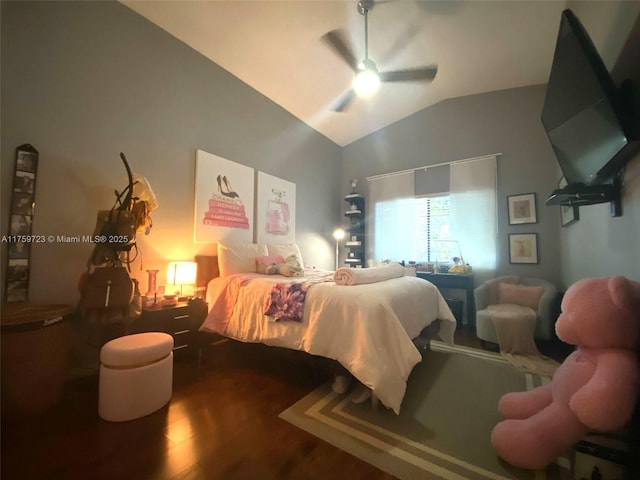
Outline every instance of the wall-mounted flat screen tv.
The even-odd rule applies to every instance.
[[[625,100],[617,88],[596,49],[581,23],[571,10],[566,9],[562,14],[559,32],[542,113],[542,122],[566,180],[570,184],[596,185],[609,182],[622,168],[635,149],[637,142],[631,142],[626,128],[625,103],[630,104],[630,100]]]

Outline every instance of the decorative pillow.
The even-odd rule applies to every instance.
[[[281,255],[269,255],[265,256],[255,257],[256,269],[261,265],[270,265],[281,264],[285,263],[285,258]]]
[[[269,275],[281,275],[289,277],[300,277],[304,276],[304,272],[301,268],[288,264],[282,263],[280,264],[275,264],[271,265],[263,264],[258,265],[257,269],[258,273]]]
[[[256,272],[256,263],[255,259],[258,257],[268,256],[268,252],[265,244],[244,243],[226,244],[219,242],[217,250],[218,254],[218,261],[220,276],[225,276],[235,274]]]
[[[304,265],[301,253],[299,247],[295,242],[290,244],[267,244],[266,246],[268,250],[268,255],[282,255],[282,256],[288,264],[295,264],[296,262],[292,261],[289,257],[295,255],[297,262],[298,266],[304,270]]]
[[[511,304],[529,307],[537,312],[540,300],[544,292],[544,288],[539,286],[528,286],[505,283],[499,283],[498,288],[498,304]]]

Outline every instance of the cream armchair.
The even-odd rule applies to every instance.
[[[497,278],[479,285],[474,291],[476,310],[476,336],[484,342],[498,343],[498,337],[491,317],[487,308],[491,304],[499,303],[499,299],[496,293],[496,284],[502,282],[525,286],[538,286],[543,288],[543,292],[537,307],[537,318],[534,339],[549,340],[555,338],[555,330],[554,325],[557,317],[556,300],[558,292],[556,287],[548,281],[542,279],[530,277],[510,277]]]

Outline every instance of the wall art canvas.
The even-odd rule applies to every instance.
[[[262,172],[258,172],[257,188],[256,227],[256,243],[295,243],[295,219],[296,185],[293,183]]]
[[[196,155],[194,232],[194,242],[216,243],[220,241],[231,242],[253,242],[254,186],[254,169],[201,150],[197,150]]]

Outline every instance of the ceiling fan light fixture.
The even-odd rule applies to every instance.
[[[367,68],[358,72],[353,81],[353,88],[357,95],[362,96],[368,96],[373,94],[380,87],[380,78],[378,72],[372,69]]]
[[[364,58],[359,65],[349,44],[346,40],[346,36],[341,30],[332,30],[323,35],[322,39],[346,64],[355,74],[351,87],[342,97],[339,103],[331,109],[336,112],[343,112],[355,96],[366,97],[371,96],[379,87],[381,83],[398,82],[417,82],[432,81],[437,74],[437,66],[426,67],[379,72],[377,66],[368,56],[368,15],[374,4],[374,0],[358,0],[357,10],[364,18]]]

